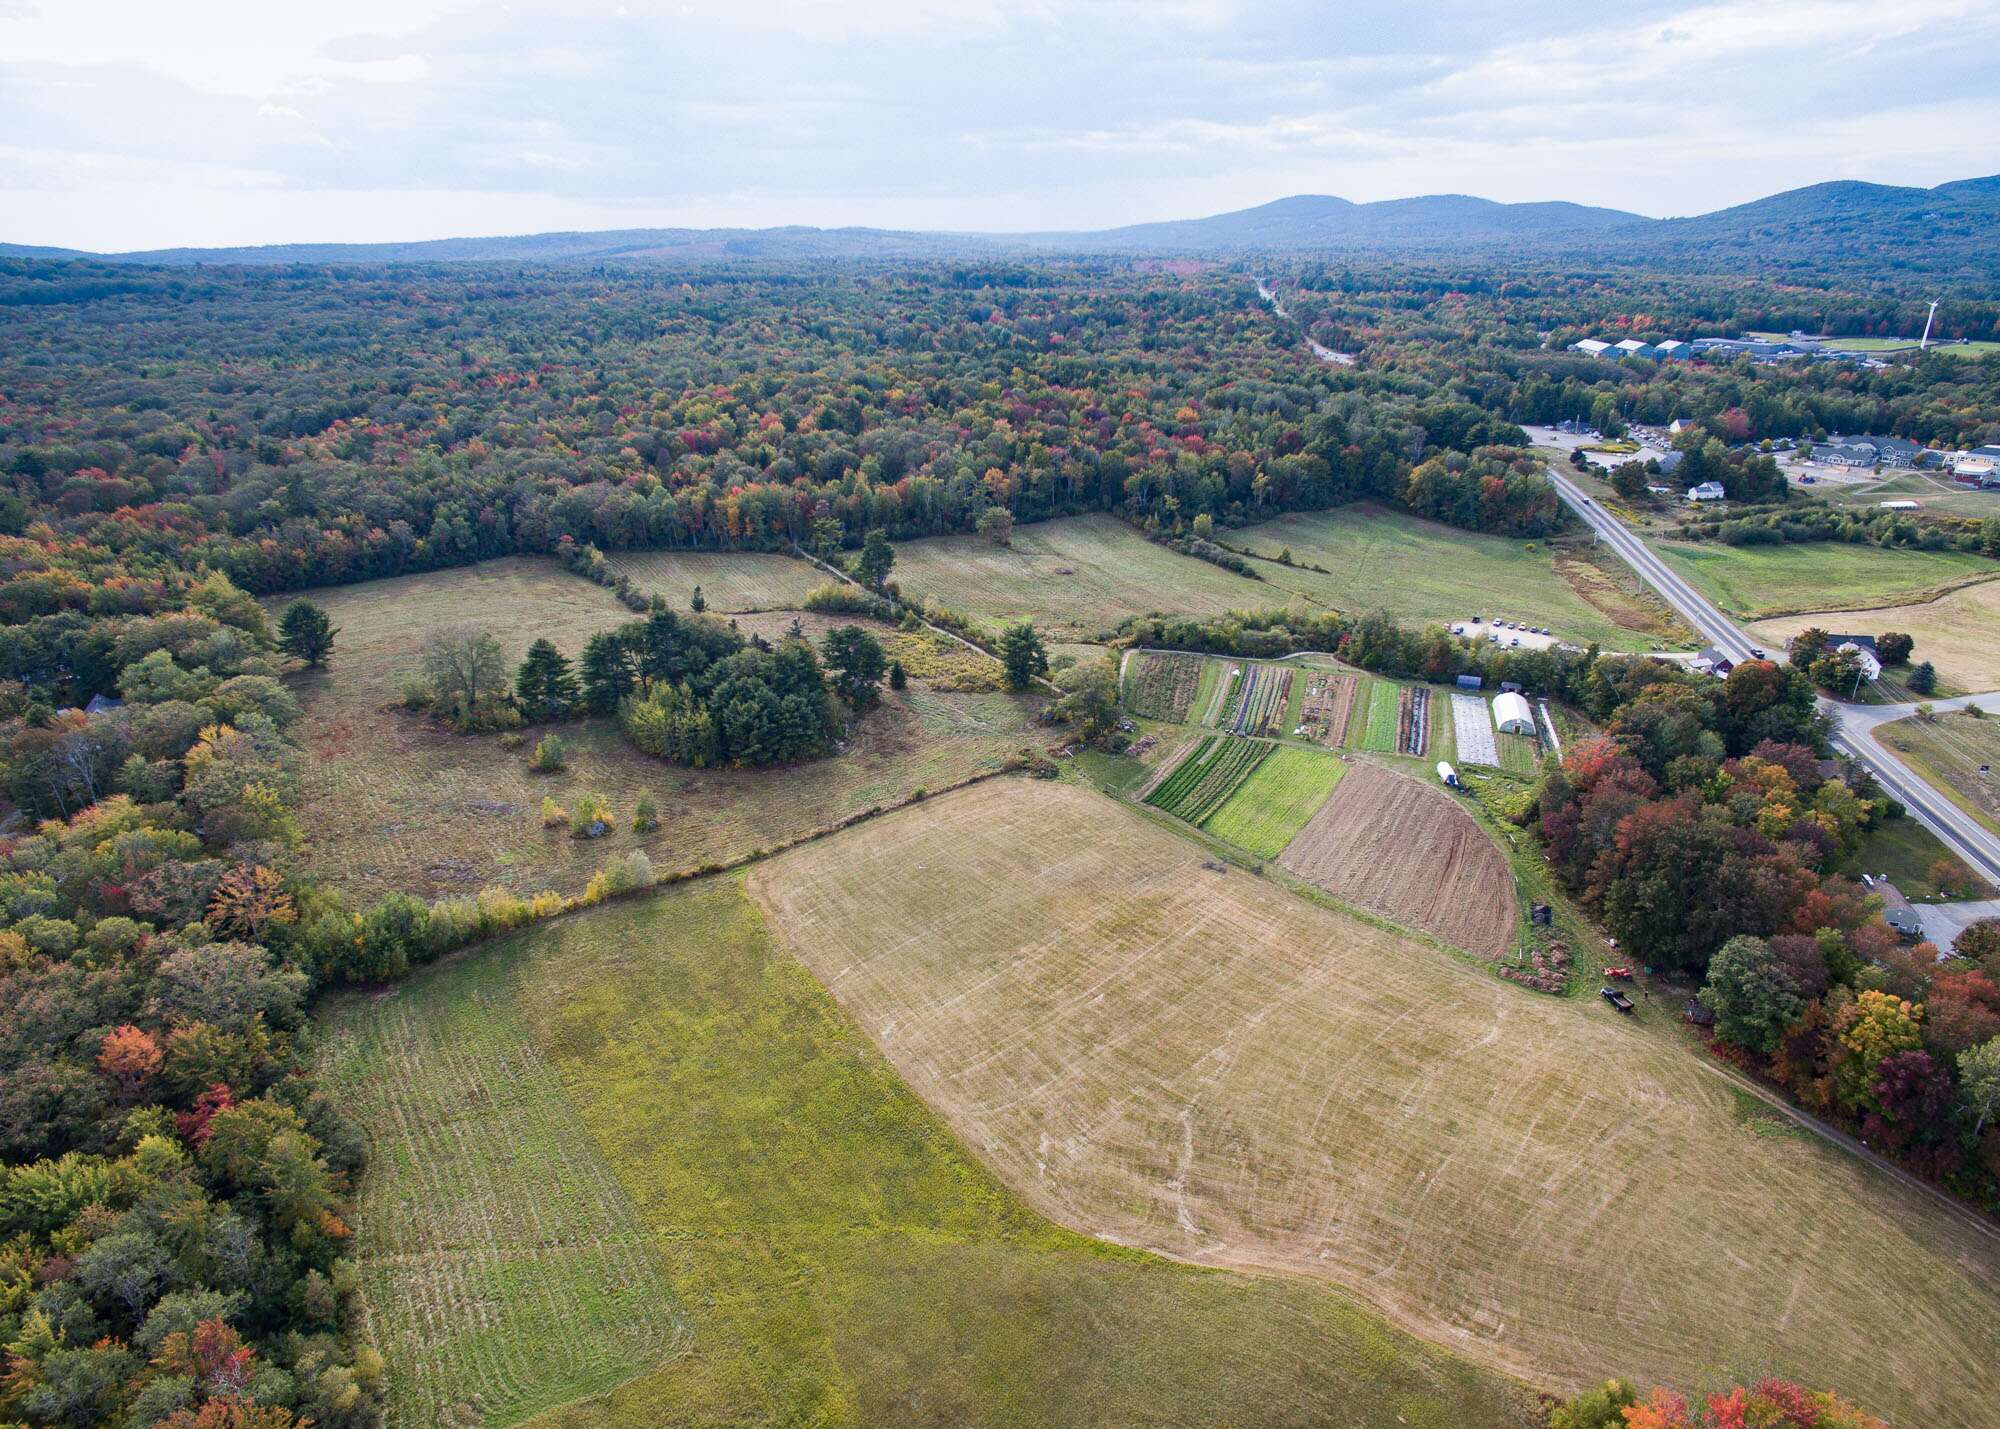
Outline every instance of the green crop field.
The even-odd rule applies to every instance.
[[[1495,737],[1502,769],[1517,773],[1534,774],[1539,767],[1540,753],[1536,740],[1524,735],[1496,732]]]
[[[1929,552],[1830,542],[1781,545],[1747,546],[1669,541],[1656,543],[1656,549],[1683,576],[1729,613],[1744,618],[1771,617],[1804,611],[1834,611],[1900,604],[1927,598],[1970,578],[2000,576],[2000,565],[1982,556],[1954,551]]]
[[[311,592],[341,631],[330,666],[290,677],[306,711],[299,736],[310,757],[303,768],[307,866],[330,881],[368,896],[399,889],[429,898],[467,894],[494,882],[524,893],[546,888],[577,892],[614,852],[642,847],[662,872],[727,861],[867,809],[997,768],[1038,736],[1030,698],[929,688],[919,679],[862,719],[843,753],[794,768],[692,770],[665,764],[635,751],[607,720],[577,721],[558,727],[570,747],[569,767],[552,775],[529,772],[526,747],[508,751],[495,736],[459,736],[395,707],[400,678],[418,664],[424,636],[438,625],[468,624],[494,630],[512,662],[541,634],[574,656],[590,633],[636,619],[605,590],[544,561],[512,560]],[[606,795],[621,831],[602,840],[577,840],[541,827],[537,811],[544,795],[566,802],[584,791]],[[644,837],[629,832],[629,817],[641,793],[652,794],[662,826]],[[789,614],[744,617],[741,628],[777,638],[795,617]],[[817,641],[833,621],[807,614],[800,624]],[[954,645],[939,673],[971,657]]]
[[[356,1249],[369,1334],[388,1355],[392,1409],[401,1425],[509,1424],[548,1409],[544,1422],[564,1425],[759,1424],[1341,1423],[1383,1429],[1539,1423],[1519,1386],[1400,1332],[1322,1284],[1186,1266],[1063,1230],[1017,1200],[959,1145],[806,970],[778,946],[736,880],[723,878],[534,929],[427,970],[387,995],[343,995],[326,1008],[321,1060],[331,1087],[365,1125],[371,1149]]]
[[[1363,503],[1325,512],[1293,514],[1241,530],[1218,533],[1226,544],[1272,559],[1288,548],[1297,564],[1323,566],[1327,574],[1260,562],[1257,567],[1271,584],[1352,613],[1381,608],[1401,620],[1430,621],[1507,618],[1547,627],[1562,639],[1617,650],[1646,650],[1681,634],[1670,615],[1621,567],[1599,566],[1587,549],[1476,534]]]
[[[994,780],[781,855],[749,875],[751,895],[913,1087],[1016,1193],[1062,1222],[1184,1257],[1346,1285],[1430,1339],[1559,1389],[1622,1372],[1642,1382],[1705,1386],[1769,1372],[1839,1389],[1899,1425],[1968,1429],[1991,1424],[1992,1367],[2000,1358],[2000,1247],[1989,1227],[1817,1136],[1762,1134],[1787,1122],[1668,1029],[1680,1006],[1644,1003],[1630,1022],[1591,999],[1548,999],[1494,978],[1421,941],[1302,900],[1243,870],[1205,867],[1203,849],[1138,813],[1072,784]],[[1405,856],[1391,799],[1378,834],[1387,859]],[[1247,1406],[1228,1421],[1261,1422]]]
[[[1202,827],[1211,834],[1267,859],[1276,857],[1332,793],[1347,767],[1340,758],[1292,746],[1279,747],[1263,760],[1208,817]]]
[[[1205,736],[1176,768],[1144,801],[1197,826],[1227,800],[1240,783],[1275,747],[1267,741],[1222,736]]]
[[[649,595],[663,595],[675,609],[687,609],[695,587],[700,586],[707,607],[716,613],[797,608],[809,590],[834,578],[806,561],[781,554],[668,551],[622,551],[608,554],[611,564]]]
[[[1364,733],[1360,741],[1360,747],[1373,752],[1394,753],[1397,749],[1400,685],[1388,679],[1375,678],[1368,689],[1368,714]]]
[[[894,578],[908,597],[947,607],[973,619],[991,635],[1020,620],[1032,620],[1046,635],[1059,640],[1093,640],[1112,630],[1127,616],[1157,611],[1205,617],[1286,604],[1291,593],[1272,582],[1254,580],[1154,544],[1113,516],[1091,515],[1019,526],[1004,549],[975,536],[929,538],[897,545]]]
[[[1918,350],[1920,338],[1838,337],[1826,339],[1825,346],[1834,350],[1875,353],[1896,353]],[[1928,350],[1947,355],[1976,358],[2000,351],[2000,342],[1976,340],[1961,343],[1935,344]]]

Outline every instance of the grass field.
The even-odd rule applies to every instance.
[[[2000,777],[1990,771],[2000,766],[2000,710],[1988,709],[1982,719],[1957,711],[1942,712],[1930,723],[1915,717],[1896,721],[1876,730],[1876,737],[1894,748],[1933,786],[1996,832],[2000,832]],[[1988,765],[1989,773],[1980,774],[1980,765]]]
[[[1879,353],[1914,351],[1919,347],[1920,338],[1845,337],[1827,339],[1824,345],[1833,350]],[[1936,344],[1932,350],[1949,355],[1977,358],[2000,351],[2000,342],[1988,341],[1969,341],[1964,343]]]
[[[1545,542],[1528,542],[1473,533],[1362,503],[1327,512],[1291,514],[1263,524],[1220,534],[1228,545],[1274,559],[1288,547],[1297,563],[1323,566],[1329,575],[1261,562],[1257,566],[1269,582],[1355,614],[1380,607],[1399,619],[1423,622],[1501,616],[1548,627],[1559,637],[1582,645],[1594,640],[1613,650],[1647,650],[1673,630],[1671,620],[1655,600],[1639,593],[1627,574],[1600,569],[1579,552],[1559,551]]]
[[[629,576],[644,593],[663,595],[676,610],[686,610],[696,585],[701,588],[708,609],[717,613],[796,608],[809,590],[833,578],[805,561],[781,554],[668,551],[623,551],[607,556],[614,568]]]
[[[1810,616],[1794,616],[1762,622],[1753,629],[1769,649],[1782,650],[1785,640],[1810,625],[1847,634],[1877,634],[1891,630],[1909,633],[1916,643],[1911,663],[1931,660],[1945,684],[1969,691],[2000,690],[2000,578],[1962,587],[1929,602],[1860,611],[1832,611]]]
[[[2000,576],[2000,566],[1985,557],[1959,552],[1927,552],[1830,542],[1785,545],[1749,546],[1662,541],[1655,548],[1683,576],[1729,613],[1748,620],[1806,611],[1832,611],[1896,605],[1922,599],[1971,577]]]
[[[1254,768],[1202,825],[1207,832],[1266,859],[1276,857],[1334,791],[1347,767],[1339,758],[1291,746],[1280,746]]]
[[[401,1425],[503,1425],[588,1394],[540,1422],[581,1426],[687,1424],[952,1425],[1311,1423],[1435,1429],[1539,1423],[1521,1388],[1395,1330],[1324,1284],[1187,1267],[1055,1227],[1006,1191],[907,1088],[809,973],[780,949],[735,879],[719,879],[548,925],[428,969],[386,996],[344,996],[328,1004],[322,1053],[329,1083],[363,1122],[372,1147],[357,1249],[370,1336],[389,1354],[391,1403]]]
[[[748,886],[782,933],[917,1090],[1020,1196],[1063,1223],[1200,1262],[1262,1268],[1339,1283],[1436,1341],[1551,1385],[1572,1387],[1614,1369],[1641,1381],[1709,1385],[1732,1373],[1776,1372],[1839,1389],[1898,1423],[1962,1429],[1989,1423],[2000,1330],[2000,1249],[1991,1233],[1812,1135],[1764,1135],[1776,1112],[1744,1117],[1736,1084],[1651,1027],[1678,1009],[1643,1007],[1636,1026],[1591,1001],[1541,999],[1405,937],[1287,896],[1242,870],[1212,872],[1194,844],[1086,789],[1003,779],[938,800],[760,864]]]
[[[898,545],[894,577],[906,596],[945,606],[973,619],[991,635],[1025,618],[1054,640],[1094,640],[1114,629],[1126,616],[1160,611],[1206,617],[1288,603],[1291,592],[1269,581],[1256,581],[1157,545],[1110,515],[1091,515],[1018,526],[1008,547],[997,547],[976,536],[928,538]]]
[[[523,892],[549,887],[576,892],[615,851],[642,846],[662,872],[727,861],[869,808],[997,768],[1025,744],[1046,742],[1031,721],[1031,702],[1002,694],[946,692],[915,683],[863,719],[844,753],[784,769],[696,771],[668,765],[635,752],[607,720],[560,726],[571,752],[569,769],[545,776],[528,772],[525,748],[509,751],[494,736],[460,737],[392,707],[401,676],[416,665],[425,635],[437,625],[468,623],[492,628],[512,662],[543,634],[574,656],[590,633],[634,619],[604,590],[543,561],[509,561],[311,592],[341,630],[331,665],[291,680],[307,711],[302,726],[308,867],[334,883],[367,896],[398,889],[429,897],[464,894],[495,882]],[[608,797],[622,831],[602,840],[575,840],[541,827],[537,810],[545,794],[566,802],[583,791]],[[653,795],[662,816],[659,831],[641,837],[628,832],[632,809],[642,791]],[[744,633],[783,634],[791,614],[743,617]],[[834,622],[807,614],[800,622],[815,640]]]
[[[1854,877],[1864,873],[1887,876],[1906,897],[1920,900],[1996,897],[1993,889],[1914,818],[1906,817],[1890,821],[1864,836],[1863,842],[1841,870]],[[1950,875],[1942,884],[1933,875],[1933,868],[1941,859],[1950,863]]]
[[[1496,731],[1495,738],[1500,758],[1500,767],[1511,772],[1532,775],[1538,770],[1540,759],[1539,745],[1532,737]]]

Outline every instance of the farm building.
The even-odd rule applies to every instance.
[[[1710,480],[1689,488],[1686,492],[1686,500],[1693,502],[1716,501],[1725,499],[1727,493],[1721,483]]]
[[[1656,356],[1656,351],[1652,345],[1638,339],[1628,338],[1613,345],[1613,351],[1620,357],[1652,358]]]
[[[1570,351],[1593,357],[1604,356],[1610,349],[1611,345],[1599,340],[1586,338],[1570,345]]]
[[[1707,647],[1700,650],[1691,662],[1693,668],[1713,675],[1719,678],[1725,678],[1734,669],[1734,662],[1723,652],[1713,647]]]
[[[1691,354],[1690,345],[1684,341],[1676,339],[1666,339],[1655,346],[1654,355],[1662,360],[1686,360]]]
[[[1887,500],[1879,503],[1882,509],[1897,511],[1913,511],[1919,509],[1919,503],[1913,500]]]
[[[1494,698],[1493,707],[1495,722],[1500,732],[1531,736],[1535,733],[1535,725],[1532,711],[1527,701],[1521,694],[1514,692],[1504,692]]]
[[[1473,674],[1462,674],[1456,677],[1456,683],[1459,688],[1479,690],[1483,684],[1483,677]]]
[[[1981,448],[1956,457],[1951,464],[1953,480],[1962,485],[1980,487],[2000,486],[2000,448]]]

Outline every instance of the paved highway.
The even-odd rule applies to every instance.
[[[1821,707],[1834,721],[1832,743],[1871,770],[1878,782],[1927,828],[1990,881],[2000,885],[2000,839],[1934,789],[1874,736],[1877,725],[1912,712],[1913,706],[1862,706],[1821,698]],[[1636,535],[1595,503],[1567,475],[1552,467],[1547,473],[1564,501],[1708,642],[1737,662],[1754,657],[1755,644],[1732,620],[1684,580]],[[1938,708],[1950,708],[1975,700],[2000,702],[2000,694],[1937,702]]]

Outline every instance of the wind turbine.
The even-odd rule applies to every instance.
[[[1923,335],[1920,341],[1920,352],[1927,348],[1928,338],[1931,331],[1936,311],[1939,303],[1936,299],[1930,303],[1926,324]]]

